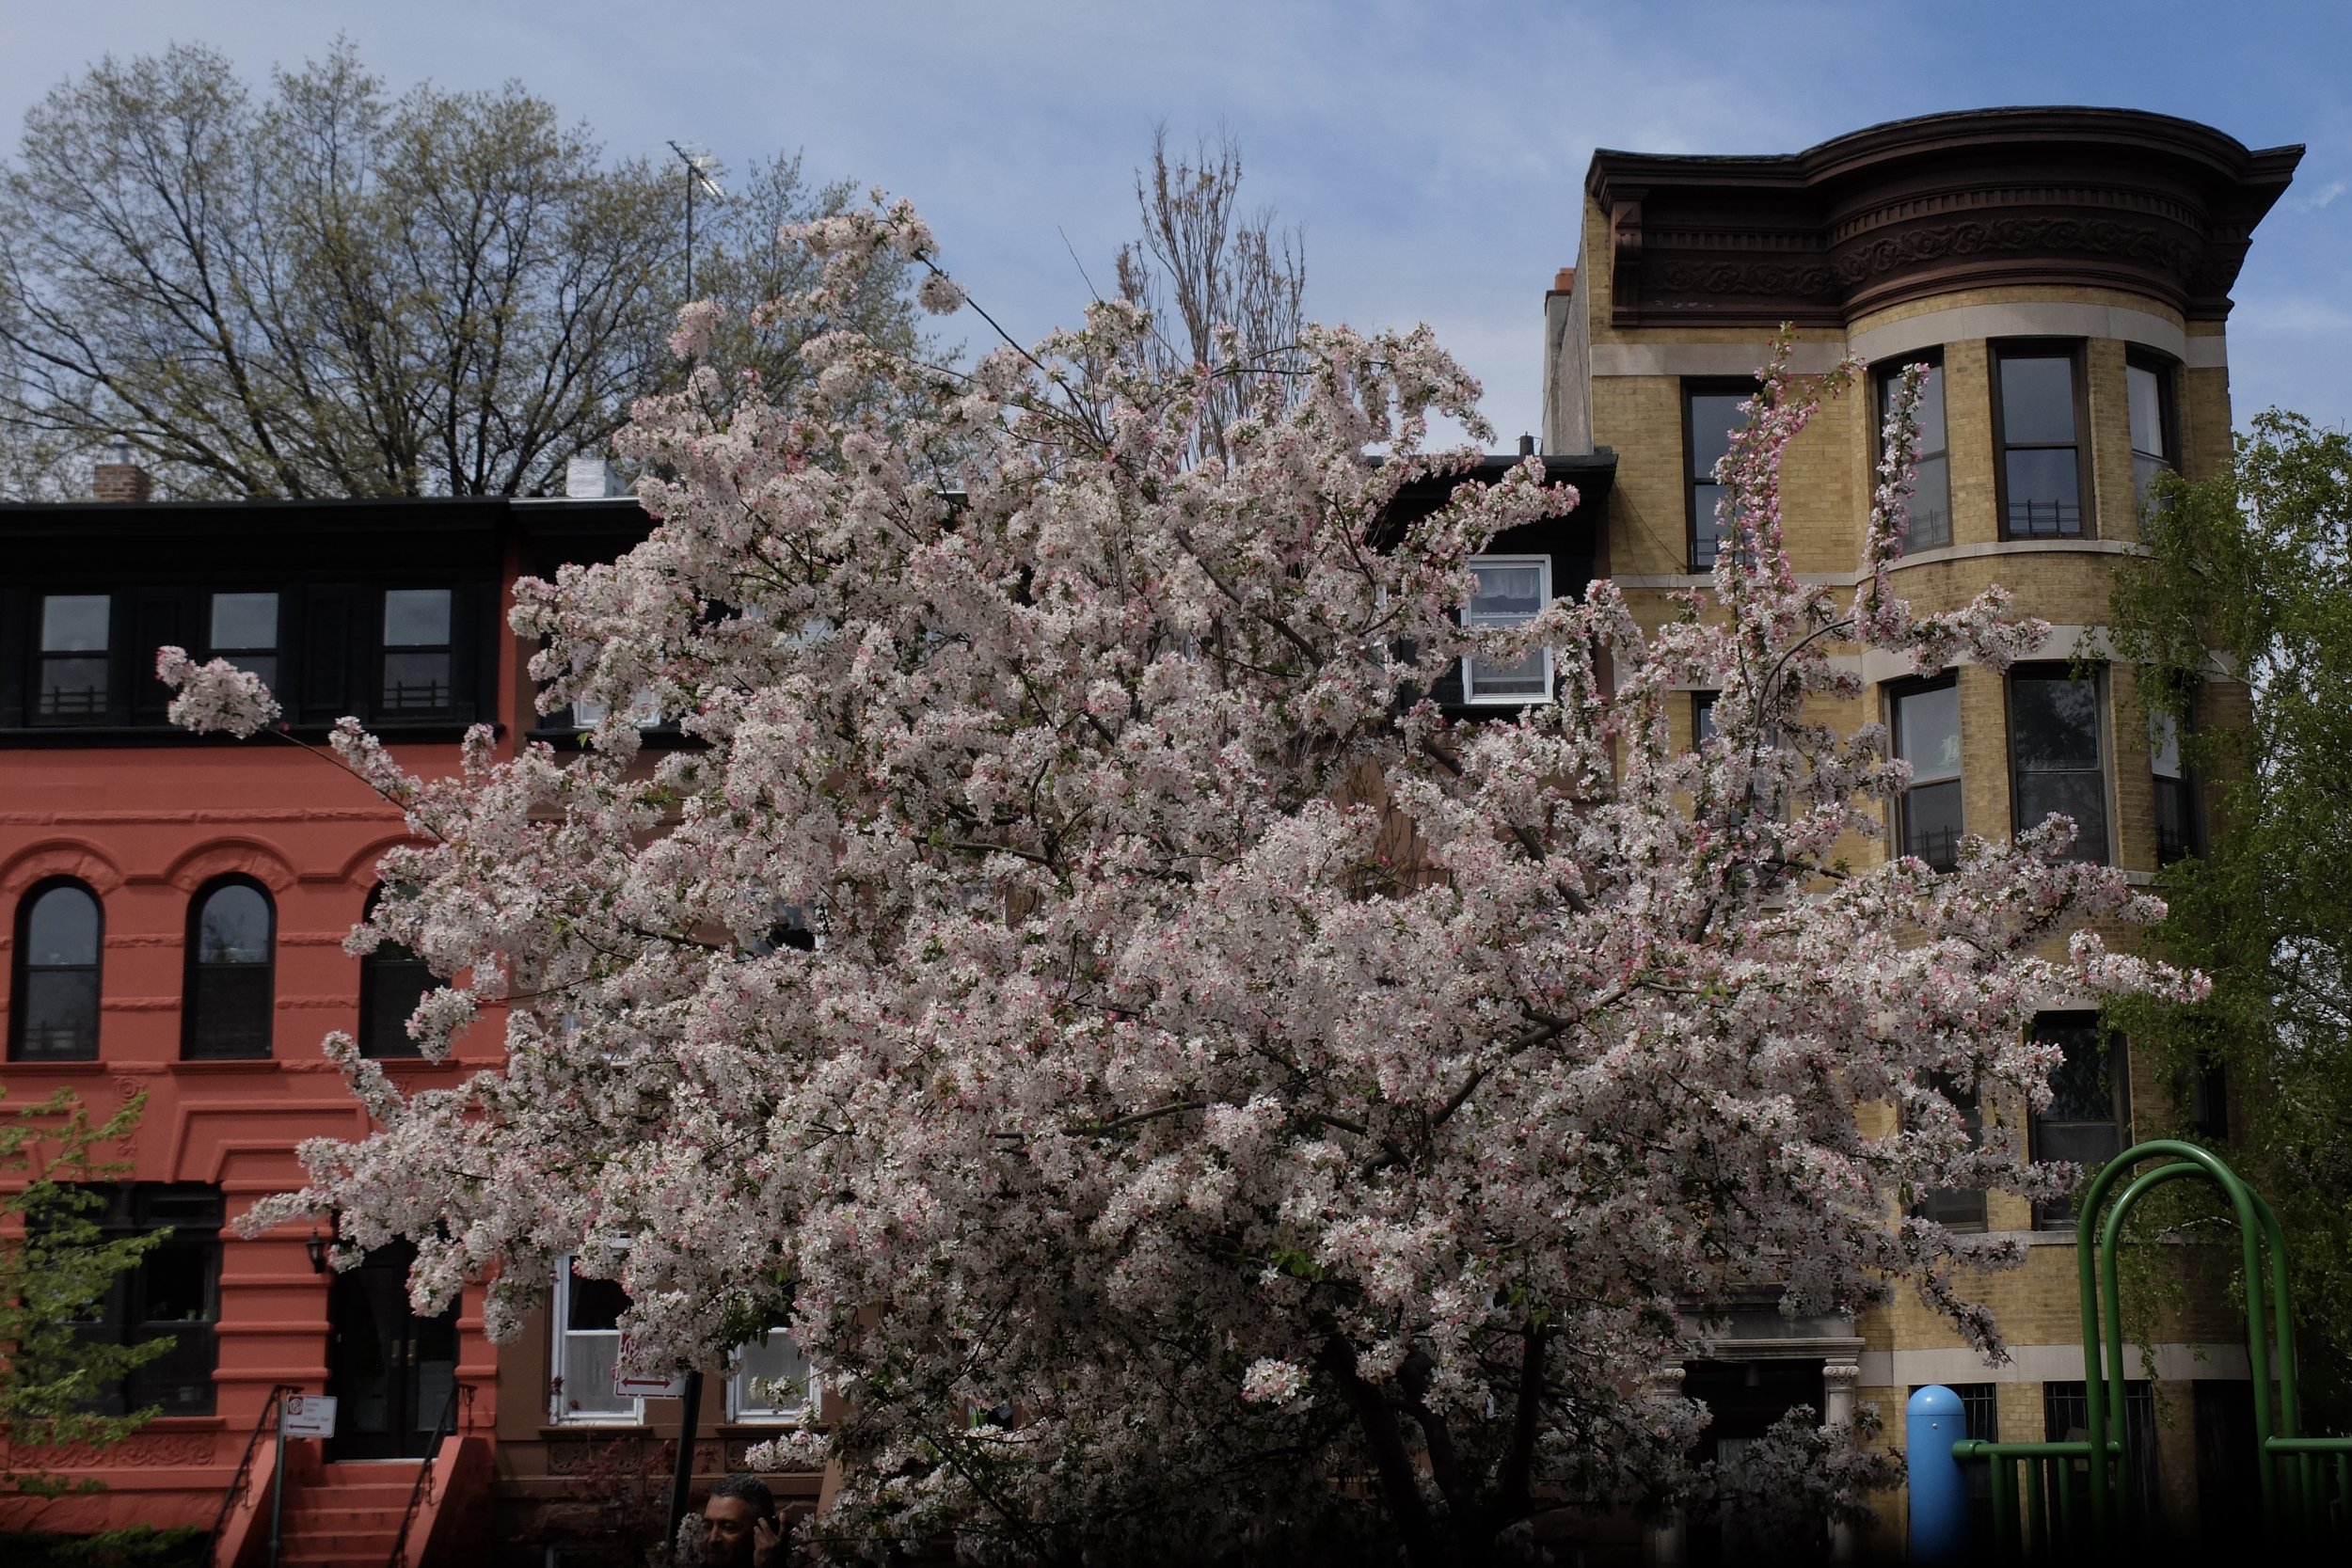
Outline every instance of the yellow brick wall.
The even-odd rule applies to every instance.
[[[2082,365],[2088,428],[2081,433],[2092,545],[2007,546],[1998,538],[1991,343],[1980,338],[1942,344],[1954,548],[1975,552],[1899,568],[1897,589],[1923,611],[1956,609],[1996,581],[2010,589],[2023,611],[2061,626],[2100,627],[2106,620],[2112,575],[2137,533],[2126,396],[2126,343],[2103,338],[2084,343]],[[1675,375],[1605,375],[1590,384],[1594,442],[1615,449],[1620,466],[1605,525],[1611,570],[1619,578],[1669,578],[1686,572],[1681,385]],[[1875,439],[1867,386],[1825,407],[1787,457],[1783,511],[1795,568],[1834,578],[1855,570],[1866,523]],[[1964,1281],[1967,1291],[1993,1306],[2011,1343],[2076,1346],[2081,1335],[2074,1245],[2047,1240],[2029,1247],[2022,1269]],[[1997,836],[2011,830],[2005,681],[1979,666],[1960,668],[1964,820],[1969,832]],[[2121,866],[2153,872],[2156,854],[2147,739],[2133,709],[2132,672],[2117,668],[2106,677],[2112,840]],[[1766,335],[1751,328],[1618,328],[1610,324],[1611,258],[1606,214],[1587,201],[1581,287],[1593,345],[1740,344],[1763,356]],[[2198,341],[2218,336],[2218,324],[2187,323],[2164,303],[2111,288],[2003,287],[1906,302],[1851,323],[1856,332],[1961,307],[2053,302],[2122,308],[2160,318]],[[2230,460],[2231,424],[2227,369],[2182,369],[2174,374],[2179,462],[2192,478],[2221,471]],[[2242,1343],[2244,1328],[2224,1287],[2230,1254],[2184,1247],[2171,1261],[2193,1274],[2187,1307],[2159,1318],[2156,1343]],[[1870,1351],[1947,1348],[1961,1343],[1946,1323],[1908,1293],[1855,1325]],[[2011,1441],[2043,1437],[2042,1386],[2013,1370],[1983,1375],[1997,1384],[2000,1435]],[[2160,1444],[2168,1477],[2194,1476],[2188,1387],[2164,1385]],[[2145,1134],[2167,1119],[2164,1090],[2143,1062],[2132,1064],[2133,1117]],[[2029,1231],[2031,1204],[1997,1193],[1987,1199],[1990,1229]],[[1670,614],[1664,585],[1626,589],[1638,619],[1652,626]],[[1899,1449],[1907,1386],[1857,1390],[1880,1406]],[[2243,716],[2243,691],[2211,685],[2204,699],[2206,722]],[[1846,727],[1883,715],[1882,689],[1835,719]],[[1883,1544],[1899,1541],[1900,1498],[1888,1497]],[[1883,857],[1883,840],[1847,847],[1857,863]],[[1994,1123],[2022,1124],[2024,1106],[1989,1107]],[[1800,341],[1838,341],[1836,334],[1811,332]]]

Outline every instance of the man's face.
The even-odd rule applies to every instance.
[[[750,1501],[739,1497],[716,1497],[709,1498],[702,1514],[706,1524],[706,1550],[707,1561],[719,1568],[751,1564],[754,1542],[754,1526],[758,1516]]]

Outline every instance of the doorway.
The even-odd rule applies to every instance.
[[[404,1243],[370,1254],[360,1266],[334,1277],[330,1293],[327,1391],[338,1398],[337,1434],[326,1443],[328,1460],[421,1458],[454,1390],[458,1343],[455,1307],[434,1318],[420,1318],[407,1304],[407,1276],[414,1250]]]

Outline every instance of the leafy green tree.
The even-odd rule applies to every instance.
[[[665,344],[684,298],[684,200],[675,164],[634,159],[607,164],[591,134],[519,86],[460,93],[422,84],[395,98],[345,42],[254,94],[217,52],[189,44],[123,62],[108,56],[27,112],[19,155],[0,180],[0,484],[42,499],[72,489],[74,467],[122,437],[172,497],[317,497],[546,493],[573,455],[602,452],[637,397],[671,387],[679,372]],[[845,201],[845,187],[809,188],[793,159],[758,166],[745,200],[698,212],[697,291],[742,293],[737,359],[790,387],[798,342],[758,344],[748,306],[796,277],[775,230]],[[912,342],[911,309],[902,290],[868,290],[862,326],[895,326]]]
[[[2202,969],[2214,981],[2210,998],[2190,1006],[2133,998],[2109,1008],[2138,1052],[2152,1052],[2185,1108],[2216,1067],[2231,1087],[2231,1160],[2273,1201],[2287,1230],[2300,1313],[2305,1387],[2341,1421],[2352,1408],[2352,834],[2344,831],[2345,767],[2352,762],[2352,438],[2272,409],[2240,436],[2233,470],[2203,482],[2162,481],[2143,530],[2148,553],[2118,575],[2110,614],[2116,657],[2137,667],[2141,705],[2178,729],[2185,762],[2209,784],[2205,854],[2167,866],[2157,880],[2171,911],[2151,937],[2164,958]]]
[[[108,1237],[97,1220],[106,1202],[94,1184],[124,1174],[121,1166],[100,1157],[104,1147],[127,1136],[143,1110],[144,1096],[135,1096],[103,1122],[94,1123],[71,1088],[61,1088],[40,1103],[17,1108],[0,1121],[0,1433],[8,1438],[0,1462],[0,1486],[41,1497],[98,1488],[95,1482],[68,1483],[40,1465],[44,1455],[72,1445],[102,1449],[137,1429],[156,1413],[151,1407],[114,1418],[91,1413],[101,1389],[169,1350],[169,1339],[125,1346],[96,1342],[82,1332],[114,1280],[163,1240],[167,1232]]]

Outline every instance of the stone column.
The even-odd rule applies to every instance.
[[[1651,1568],[1680,1568],[1687,1559],[1687,1524],[1682,1513],[1678,1510],[1644,1530],[1643,1561]],[[1677,1364],[1660,1367],[1652,1375],[1649,1391],[1652,1398],[1661,1402],[1681,1398],[1686,1369]]]
[[[1832,1359],[1823,1366],[1824,1394],[1822,1418],[1825,1426],[1851,1422],[1855,1411],[1855,1390],[1860,1373],[1858,1364],[1852,1361]],[[1846,1563],[1857,1560],[1857,1542],[1853,1528],[1834,1522],[1830,1528],[1830,1554],[1832,1562]]]

